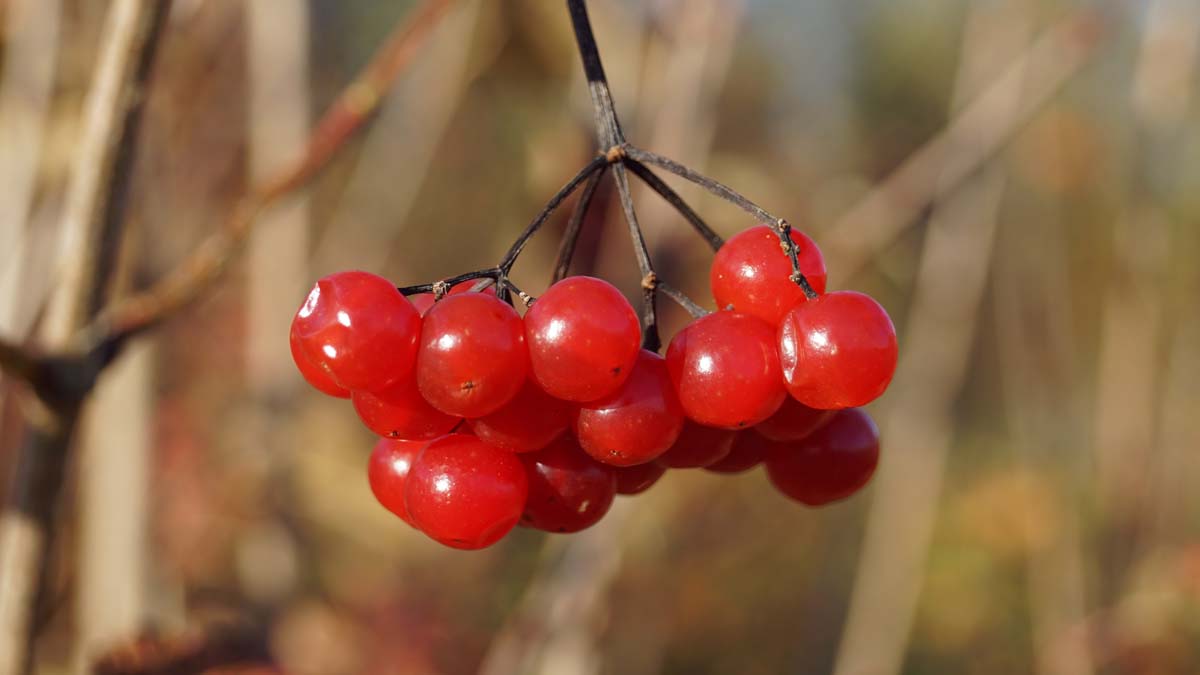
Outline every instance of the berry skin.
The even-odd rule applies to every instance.
[[[378,391],[411,373],[416,356],[421,319],[416,309],[383,277],[359,271],[349,271],[329,275],[318,281],[297,313],[291,325],[291,335],[312,366],[324,370],[339,387],[350,390]],[[303,373],[306,366],[298,363]]]
[[[806,301],[807,297],[801,287],[791,280],[792,269],[789,257],[782,249],[780,238],[773,229],[764,224],[749,228],[729,239],[716,253],[710,271],[710,285],[718,308],[726,308],[732,306],[734,310],[760,318],[773,326],[777,326],[787,312],[793,307]],[[789,234],[796,245],[800,269],[816,293],[823,293],[826,286],[826,269],[821,252],[812,240],[794,228]]]
[[[808,407],[789,396],[777,412],[754,427],[754,431],[772,441],[798,441],[805,438],[832,418],[834,411],[816,409]]]
[[[430,442],[414,460],[405,483],[405,505],[413,523],[435,541],[457,549],[481,549],[496,543],[516,525],[524,509],[528,492],[528,482],[524,467],[516,455],[493,447],[473,436],[462,434],[450,434]]]
[[[493,296],[482,293],[464,293],[445,297],[427,311],[421,333],[416,370],[416,381],[421,393],[428,402],[444,413],[470,418],[482,417],[499,409],[516,395],[525,381],[528,370],[528,358],[521,319],[512,307]]]
[[[729,454],[724,458],[704,468],[708,471],[724,474],[733,474],[742,473],[759,465],[777,444],[750,430],[746,430],[737,433]]]
[[[612,285],[603,280],[584,276],[567,277],[553,285],[527,310],[524,320],[533,376],[543,390],[554,397],[575,402],[595,401],[616,391],[626,379],[638,358],[641,335],[638,317],[628,300]]]
[[[628,378],[619,390],[604,398],[581,406],[575,422],[576,436],[585,451],[599,461],[616,466],[629,466],[649,462],[661,455],[677,440],[683,426],[684,416],[671,382],[664,359],[653,352],[642,350]]]
[[[736,429],[752,426],[771,416],[781,405],[786,395],[781,374],[774,329],[760,319],[736,312],[719,311],[696,320],[677,333],[669,345],[666,358],[669,371],[685,413],[694,421],[712,427]]]
[[[543,450],[519,456],[527,470],[529,493],[521,524],[548,532],[565,533],[578,532],[598,522],[608,511],[613,501],[616,489],[616,478],[611,467],[601,464],[585,454],[574,439],[564,435]]]
[[[729,454],[738,431],[709,427],[687,420],[677,440],[656,462],[665,467],[678,469],[706,467],[721,460]]]
[[[778,338],[780,360],[787,389],[796,400],[810,407],[820,409],[837,409],[862,406],[878,397],[887,387],[893,376],[897,360],[897,341],[894,327],[885,310],[872,297],[853,291],[836,291],[800,305],[789,312],[779,327]]]
[[[295,331],[290,331],[289,342],[292,357],[300,373],[309,385],[330,396],[341,398],[347,398],[351,397],[351,392],[335,382],[327,371],[312,363],[303,352]]]
[[[550,396],[541,390],[532,379],[527,379],[518,394],[501,408],[483,417],[471,421],[470,425],[476,436],[497,447],[513,452],[529,452],[544,448],[570,427],[572,410],[570,404]]]
[[[795,443],[778,444],[772,448],[765,461],[768,477],[778,490],[790,498],[810,506],[819,506],[849,497],[868,483],[877,466],[879,454],[879,432],[871,418],[861,409],[854,408],[837,411],[832,420],[805,440]]]
[[[411,467],[416,457],[427,443],[423,441],[385,439],[380,440],[373,449],[368,464],[368,481],[372,492],[380,504],[410,525],[415,526],[405,505],[405,483]]]
[[[667,468],[656,462],[650,462],[645,464],[623,467],[611,467],[616,477],[616,492],[620,495],[635,495],[646,491],[657,482],[666,472]]]
[[[413,440],[429,440],[449,433],[461,418],[444,413],[431,406],[421,395],[413,378],[404,378],[377,393],[355,392],[351,396],[354,408],[360,419],[371,431],[383,437]]]

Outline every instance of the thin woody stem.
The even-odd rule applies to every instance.
[[[506,273],[510,271],[527,242],[544,224],[563,202],[569,196],[578,188],[581,183],[593,175],[601,172],[608,165],[608,160],[603,156],[597,156],[580,170],[576,175],[553,196],[518,237],[497,267]]]
[[[719,197],[741,208],[761,222],[770,226],[780,239],[782,247],[792,266],[791,280],[801,286],[808,297],[813,298],[817,295],[800,269],[795,243],[790,236],[790,226],[787,221],[772,214],[731,188],[688,167],[668,158],[627,144],[623,149],[627,157],[633,160],[657,166],[699,185]]]
[[[640,162],[627,158],[624,164],[648,186],[679,212],[714,251],[720,249],[724,242],[723,238],[713,230],[706,223],[677,192],[670,187],[649,168]]]
[[[583,224],[598,186],[605,173],[606,168],[593,174],[585,185],[579,199],[563,233],[552,276],[551,283],[557,282],[567,276],[576,249]]]

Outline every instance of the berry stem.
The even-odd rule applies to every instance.
[[[400,293],[406,296],[422,293],[437,293],[439,286],[447,291],[454,286],[464,281],[486,278],[494,280],[499,288],[505,276],[500,268],[494,267],[464,273],[438,281],[427,283],[396,288]]]
[[[678,193],[669,186],[646,165],[638,161],[627,158],[623,163],[645,184],[653,190],[680,213],[705,240],[714,251],[718,250],[724,243],[723,238],[708,226],[706,222],[686,203]]]
[[[625,165],[625,142],[589,19],[584,0],[567,0],[567,5],[592,99],[597,138],[600,148],[607,149],[606,158],[612,165],[614,179],[642,277],[643,296],[642,311],[643,348],[657,352],[661,345],[657,327],[656,298],[655,288],[656,279],[649,253],[634,207]]]
[[[666,157],[627,144],[624,148],[625,156],[630,160],[655,165],[699,185],[719,197],[737,206],[772,228],[780,238],[784,251],[788,256],[793,269],[792,280],[803,288],[808,297],[813,298],[817,296],[808,281],[800,270],[795,244],[790,237],[790,226],[786,220],[775,216],[731,188]]]
[[[559,281],[567,276],[577,246],[583,223],[600,182],[607,170],[607,166],[590,176],[583,190],[564,231],[557,256],[551,283]]]
[[[584,0],[567,0],[567,7],[569,12],[593,103],[593,111],[599,146],[604,149],[615,147],[624,143],[624,136],[619,122],[588,15]]]
[[[700,318],[711,313],[692,300],[680,290],[663,281],[658,281],[656,285],[656,289],[673,300],[682,307],[694,318]]]
[[[571,195],[586,179],[602,171],[608,164],[608,160],[603,156],[597,156],[586,165],[552,197],[518,237],[497,267],[507,276],[527,242],[542,226],[567,197]]]

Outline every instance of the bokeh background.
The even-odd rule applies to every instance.
[[[233,272],[204,299],[130,348],[104,377],[88,411],[61,512],[48,598],[39,617],[37,673],[87,672],[92,660],[141,636],[145,645],[238,632],[237,672],[449,674],[723,673],[1177,675],[1200,672],[1200,104],[1200,6],[1193,1],[729,0],[592,1],[590,12],[628,138],[728,183],[813,236],[826,252],[831,288],[857,288],[881,299],[900,333],[901,361],[892,390],[869,408],[883,429],[883,462],[870,488],[849,501],[814,511],[775,494],[760,471],[731,478],[676,470],[646,495],[621,499],[599,527],[569,538],[519,530],[487,552],[452,552],[410,530],[373,502],[364,475],[372,439],[347,405],[304,387],[285,346],[288,322],[315,277],[344,268],[368,269],[410,285],[493,264],[543,204],[594,152],[590,108],[563,3],[544,0],[460,0],[399,79],[372,126],[350,143],[309,190],[262,215]],[[298,155],[311,125],[415,3],[359,0],[176,0],[151,85],[122,256],[121,283],[134,289],[162,276],[219,227],[251,183]],[[0,1],[0,332],[35,343],[39,317],[54,284],[58,215],[108,3],[89,0]],[[661,275],[708,307],[706,246],[651,192],[635,193]],[[608,277],[637,299],[637,269],[607,188],[601,188],[574,270]],[[547,284],[564,210],[522,256],[514,280],[535,295]],[[5,489],[22,429],[21,387],[4,381],[0,444]],[[726,237],[751,224],[743,213],[673,178],[671,182]],[[686,317],[664,300],[668,337]]]

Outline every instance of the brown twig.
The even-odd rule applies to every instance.
[[[63,214],[62,276],[43,327],[46,345],[65,354],[36,359],[8,344],[2,348],[5,364],[26,377],[41,400],[18,454],[16,471],[0,525],[0,675],[14,675],[29,669],[33,643],[32,616],[44,588],[47,554],[54,541],[54,513],[62,487],[69,450],[82,402],[93,385],[97,369],[93,360],[69,356],[69,341],[80,326],[87,320],[106,286],[111,260],[103,254],[103,240],[117,238],[124,219],[124,204],[129,185],[129,168],[135,155],[143,95],[171,3],[124,0],[112,4],[84,113],[84,120]],[[97,351],[98,361],[108,356]]]
[[[375,113],[383,96],[430,34],[450,5],[452,0],[427,0],[411,17],[393,31],[367,67],[343,92],[320,119],[301,158],[251,190],[239,201],[220,231],[214,234],[168,275],[149,288],[104,310],[85,332],[88,344],[106,340],[119,342],[164,320],[198,297],[222,275],[238,252],[256,218],[262,210],[304,186],[324,169],[334,155]]]

